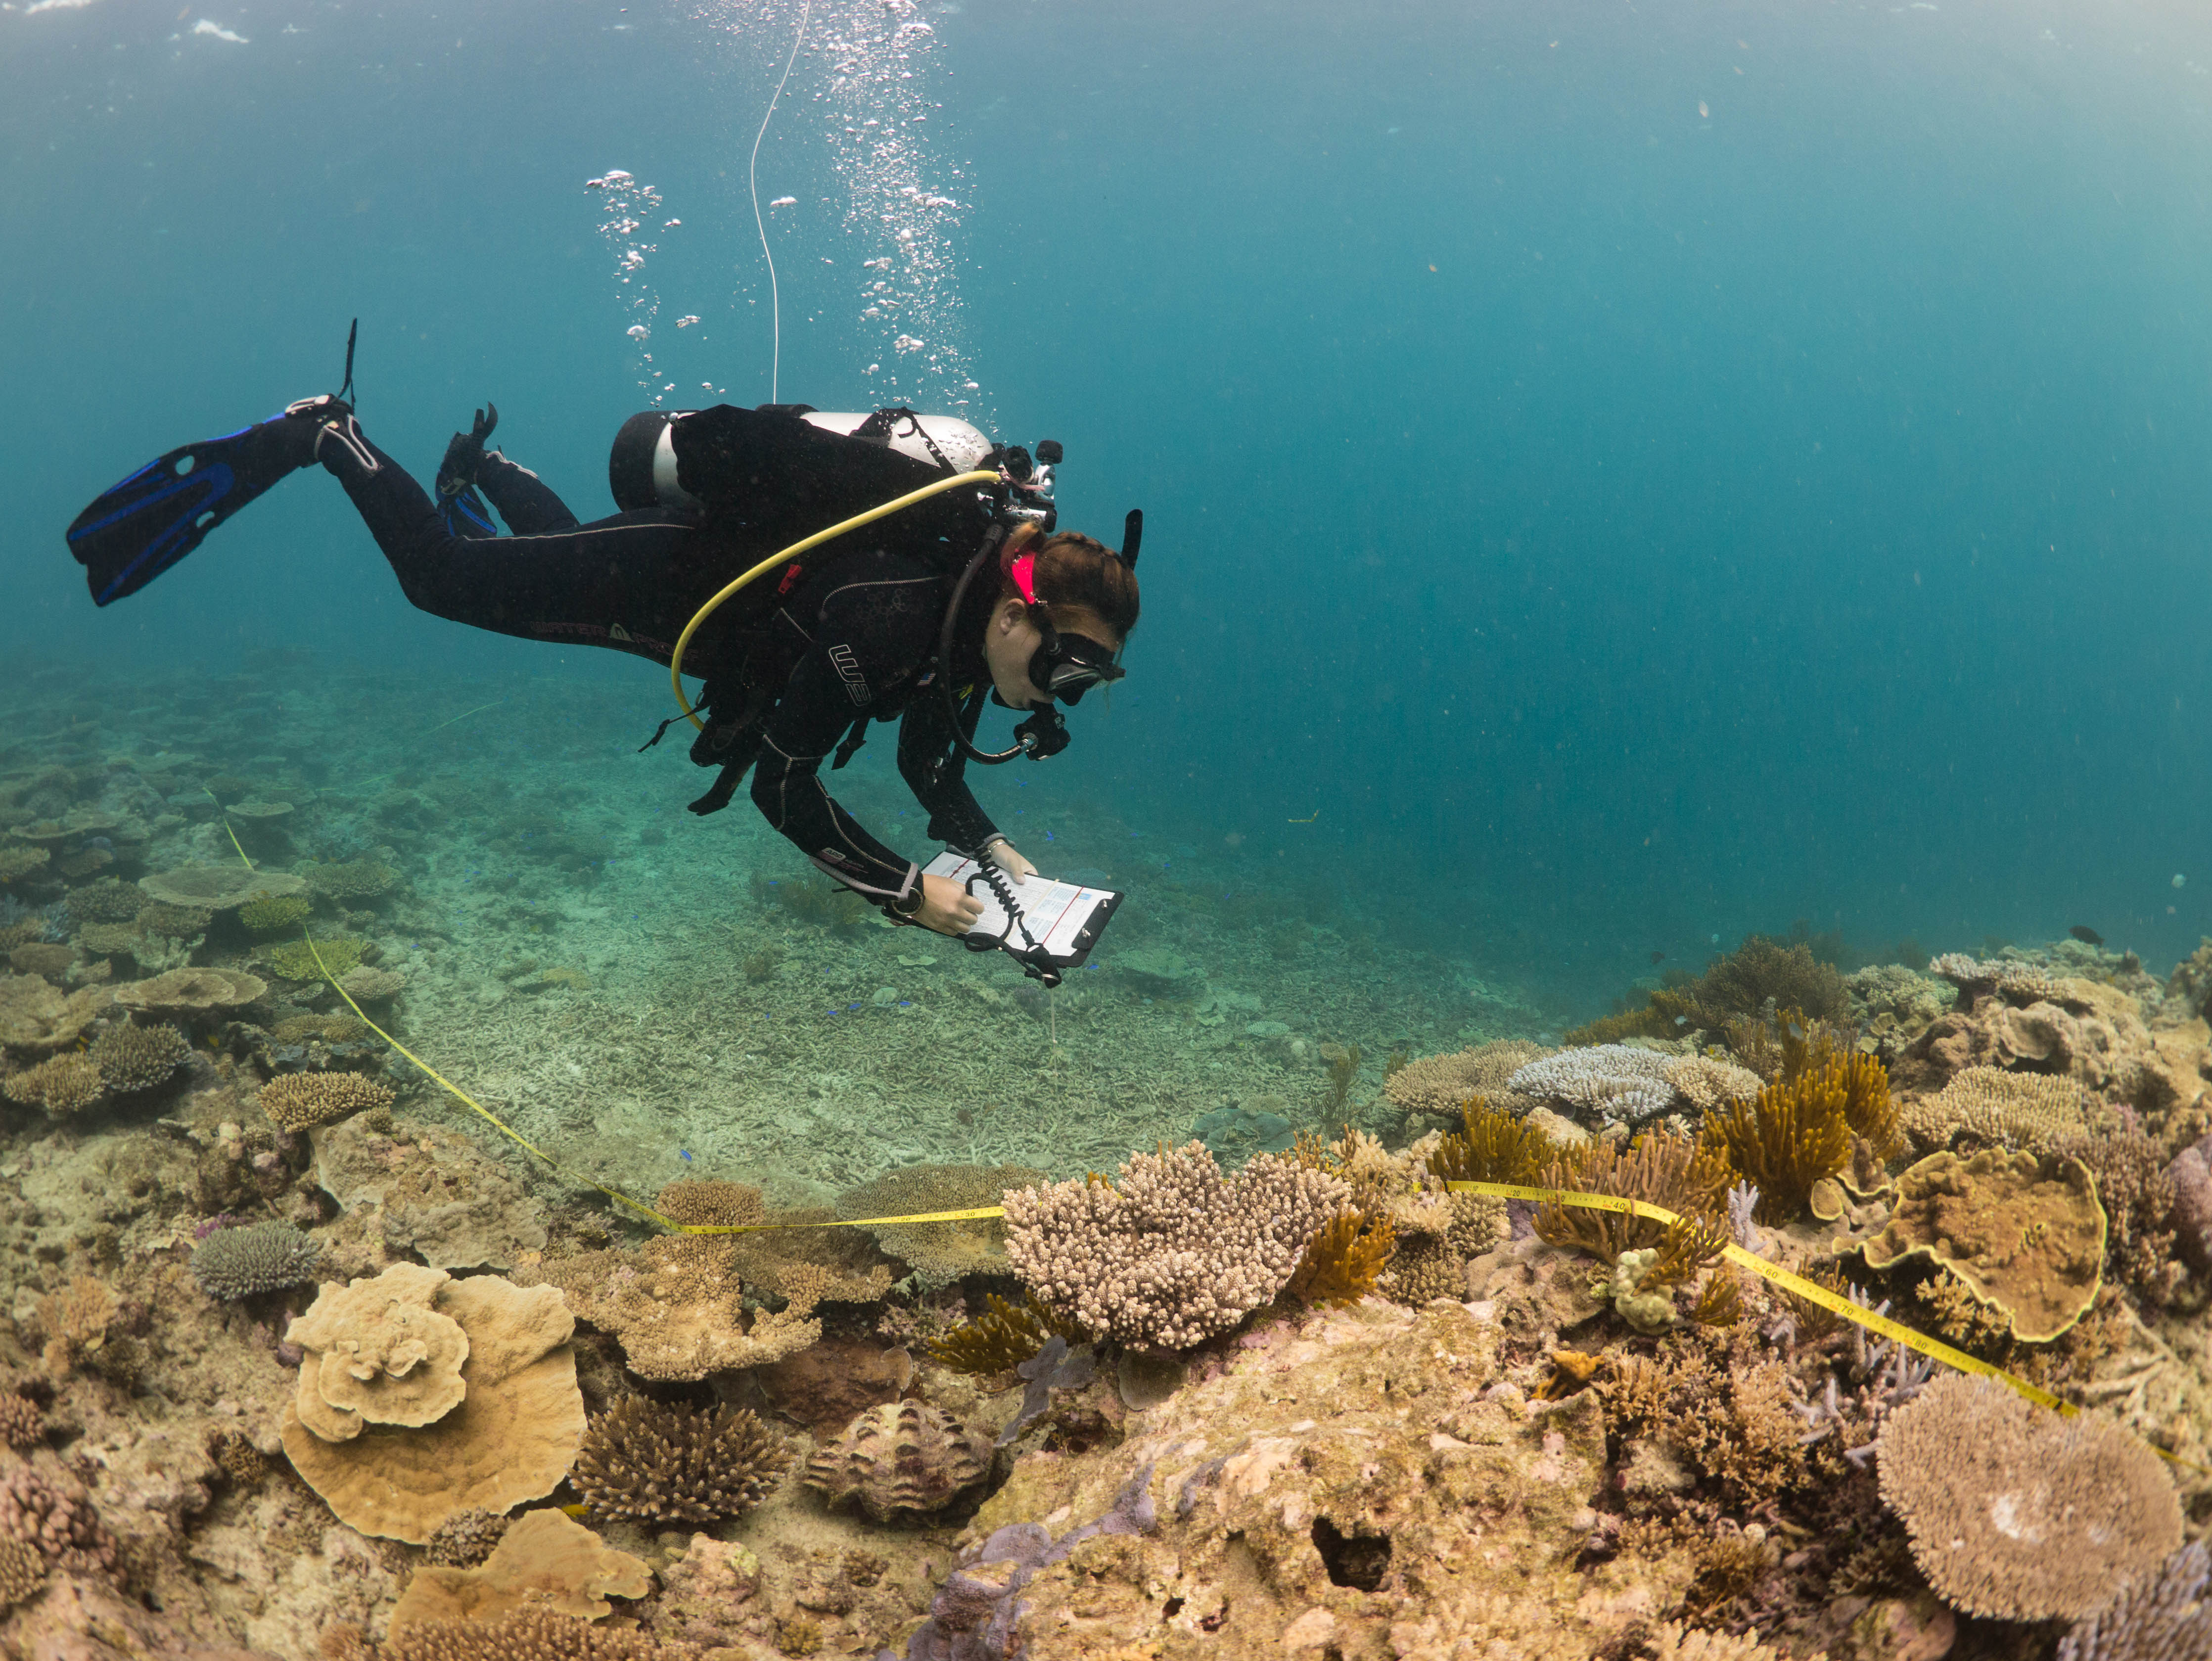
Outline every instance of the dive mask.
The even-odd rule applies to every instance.
[[[1024,553],[1011,562],[1006,571],[1042,636],[1028,667],[1028,678],[1032,685],[1045,691],[1056,702],[1073,706],[1091,685],[1122,679],[1127,672],[1118,665],[1116,651],[1084,636],[1060,633],[1051,623],[1048,606],[1037,596],[1034,584],[1035,555]]]

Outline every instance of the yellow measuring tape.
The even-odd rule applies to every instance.
[[[940,479],[822,530],[786,548],[739,575],[709,599],[687,624],[672,650],[671,680],[676,701],[685,719],[699,730],[704,730],[681,687],[681,666],[690,641],[708,617],[726,600],[771,569],[840,535],[883,518],[934,496],[965,484],[998,484],[1000,476],[994,471],[978,470]]]

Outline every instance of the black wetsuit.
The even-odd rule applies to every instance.
[[[693,759],[724,767],[720,781],[693,809],[714,812],[751,765],[753,801],[818,867],[878,904],[908,897],[920,880],[920,866],[876,840],[833,800],[818,776],[821,764],[870,721],[902,717],[897,751],[901,773],[928,814],[928,836],[967,854],[997,833],[966,786],[947,708],[929,678],[952,581],[941,551],[885,539],[808,569],[773,605],[726,605],[687,645],[684,670],[707,677],[701,701],[710,716]],[[721,587],[796,537],[747,538],[681,513],[650,508],[582,524],[537,476],[495,451],[484,454],[476,482],[510,527],[502,538],[470,491],[435,504],[414,479],[356,430],[349,439],[325,438],[319,459],[342,482],[414,605],[443,618],[525,638],[610,647],[667,664],[682,628]],[[980,643],[996,585],[980,585],[956,634],[955,684],[988,687]],[[971,735],[981,697],[970,696],[962,724]]]

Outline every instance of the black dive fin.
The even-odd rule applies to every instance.
[[[110,488],[78,514],[66,533],[71,553],[85,569],[94,604],[103,606],[142,587],[200,545],[207,534],[299,467],[298,441],[278,433],[279,421],[274,419],[220,437],[174,448]]]

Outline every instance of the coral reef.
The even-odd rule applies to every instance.
[[[442,1271],[402,1264],[345,1289],[329,1285],[288,1336],[304,1349],[299,1389],[285,1407],[281,1439],[297,1471],[341,1518],[362,1531],[422,1544],[448,1516],[471,1508],[499,1512],[550,1493],[568,1473],[586,1425],[569,1340],[573,1323],[556,1294],[546,1288],[522,1289],[493,1275],[454,1281]]]
[[[1930,1155],[1900,1175],[1893,1218],[1863,1247],[1869,1268],[1884,1270],[1915,1255],[1925,1256],[1957,1275],[1980,1300],[2005,1314],[2012,1335],[2024,1342],[2046,1342],[2069,1329],[2095,1305],[2106,1252],[2107,1219],[2087,1170],[2078,1160],[2065,1160],[2051,1171],[2033,1153],[2008,1154],[1991,1148],[1965,1160],[1948,1153]]]
[[[1850,1089],[1841,1068],[1833,1065],[1778,1080],[1749,1101],[1737,1100],[1705,1116],[1704,1136],[1723,1153],[1737,1176],[1756,1185],[1761,1197],[1755,1214],[1759,1221],[1773,1224],[1792,1221],[1805,1214],[1814,1183],[1843,1171],[1850,1155],[1851,1130],[1847,1114]]]
[[[331,1125],[358,1113],[390,1106],[395,1098],[391,1088],[362,1074],[350,1072],[291,1073],[274,1078],[262,1086],[258,1098],[264,1114],[278,1129],[293,1132]]]
[[[221,1013],[252,1003],[267,991],[266,983],[258,977],[238,970],[202,966],[174,969],[147,980],[121,984],[114,989],[115,1001],[136,1013],[159,1017],[191,1018]]]
[[[647,1523],[711,1522],[735,1515],[760,1503],[788,1463],[781,1441],[750,1411],[723,1404],[704,1409],[633,1396],[617,1401],[589,1422],[569,1480],[597,1515]]]
[[[138,886],[149,899],[161,904],[211,911],[234,910],[252,899],[296,895],[306,890],[302,878],[284,873],[250,870],[240,865],[228,864],[217,866],[193,866],[140,878]]]
[[[834,1506],[855,1499],[865,1513],[878,1522],[925,1516],[943,1511],[988,1475],[992,1457],[991,1439],[938,1408],[909,1400],[875,1408],[856,1417],[839,1437],[817,1451],[809,1461],[803,1481]]]
[[[301,867],[299,873],[313,893],[328,897],[352,901],[374,899],[392,891],[399,883],[398,873],[373,860],[348,861],[310,862]]]
[[[1396,1244],[1395,1227],[1387,1217],[1367,1227],[1359,1211],[1347,1208],[1323,1224],[1312,1238],[1285,1287],[1290,1295],[1312,1306],[1349,1304],[1375,1291],[1379,1273],[1391,1258]]]
[[[320,1243],[285,1222],[270,1221],[250,1226],[220,1229],[198,1243],[191,1255],[191,1269],[201,1289],[213,1299],[231,1302],[312,1281],[324,1250]]]
[[[2090,1128],[2083,1088],[2072,1079],[1976,1065],[1960,1069],[1940,1092],[1915,1099],[1902,1110],[1902,1124],[1916,1145],[1929,1151],[1944,1151],[1960,1135],[2010,1147],[2050,1152],[2065,1140],[2084,1136]]]
[[[1620,1121],[1637,1126],[1671,1110],[1675,1101],[1671,1070],[1677,1057],[1615,1043],[1565,1050],[1523,1065],[1510,1075],[1507,1086],[1514,1092],[1560,1107],[1593,1126]]]
[[[730,1244],[714,1237],[662,1237],[647,1242],[635,1253],[606,1250],[576,1253],[519,1271],[519,1278],[556,1287],[577,1318],[617,1338],[629,1368],[643,1378],[665,1382],[702,1380],[709,1372],[766,1366],[806,1349],[822,1337],[822,1322],[797,1311],[746,1311],[742,1279]]]
[[[387,1121],[365,1093],[366,1112],[309,1130],[317,1184],[365,1228],[373,1225],[388,1251],[412,1253],[436,1269],[510,1269],[547,1244],[542,1205],[525,1193],[516,1177],[468,1136],[402,1120]],[[287,1075],[336,1080],[360,1079],[354,1074]],[[374,1091],[380,1087],[364,1080],[347,1089]],[[265,1104],[273,1083],[261,1092]]]
[[[1986,1380],[1948,1374],[1887,1418],[1877,1445],[1881,1496],[1907,1526],[1915,1561],[1939,1595],[1961,1611],[2002,1619],[2036,1621],[2079,1617],[2105,1603],[2124,1580],[2149,1573],[2181,1543],[2182,1515],[2172,1483],[2154,1452],[2108,1421],[2094,1415],[2063,1419]]]
[[[1273,1155],[1258,1155],[1225,1181],[1209,1151],[1195,1141],[1155,1155],[1133,1154],[1122,1165],[1118,1182],[1073,1180],[1006,1194],[1007,1256],[1022,1285],[1044,1306],[1094,1334],[1139,1348],[1179,1349],[1231,1327],[1282,1289],[1311,1237],[1349,1195],[1344,1180]]]
[[[1417,1059],[1391,1071],[1385,1080],[1385,1097],[1409,1122],[1422,1116],[1449,1118],[1460,1116],[1471,1098],[1486,1098],[1502,1112],[1522,1111],[1534,1104],[1508,1096],[1506,1081],[1517,1069],[1552,1052],[1526,1040],[1498,1040],[1454,1053]]]

